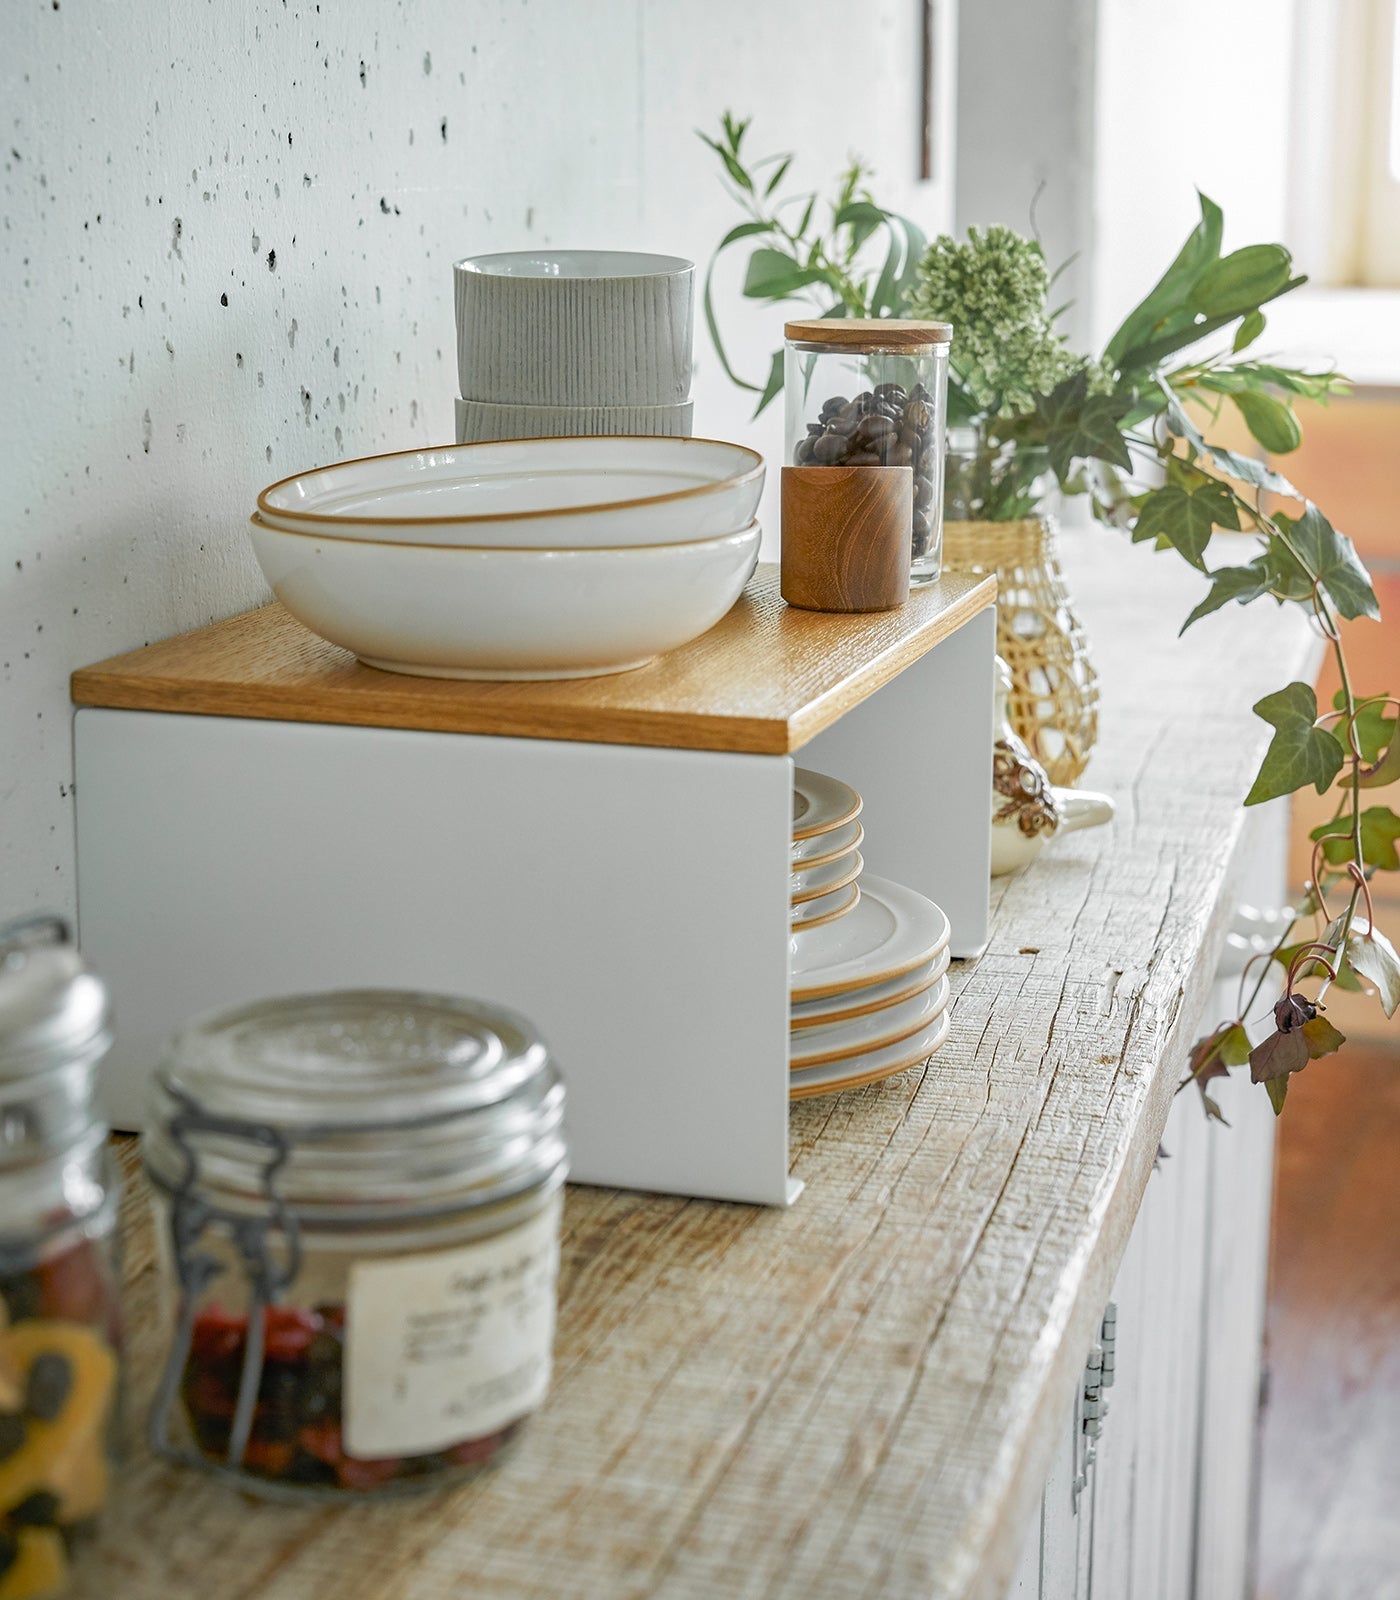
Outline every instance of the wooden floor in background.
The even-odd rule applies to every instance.
[[[1269,1388],[1263,1423],[1258,1600],[1400,1600],[1400,1037],[1393,1027],[1387,1044],[1355,1045],[1293,1078],[1280,1128],[1268,1329]]]

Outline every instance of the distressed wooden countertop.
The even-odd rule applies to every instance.
[[[1119,798],[1113,826],[1063,839],[1024,876],[998,884],[992,946],[977,963],[954,964],[952,1036],[930,1065],[876,1086],[793,1106],[794,1169],[807,1191],[790,1212],[578,1188],[567,1198],[555,1386],[517,1451],[499,1470],[442,1497],[377,1506],[291,1508],[250,1503],[211,1481],[134,1452],[74,1591],[86,1600],[452,1600],[458,1597],[839,1600],[1002,1599],[1071,1391],[1140,1200],[1224,932],[1244,795],[1268,733],[1247,709],[1258,696],[1305,672],[1311,649],[1301,624],[1267,604],[1220,614],[1175,643],[1176,626],[1203,589],[1178,561],[1082,534],[1068,562],[1103,677],[1102,743],[1086,780]],[[160,1348],[151,1235],[133,1219],[128,1257],[135,1415],[145,1414]]]

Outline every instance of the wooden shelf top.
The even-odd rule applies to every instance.
[[[72,680],[72,699],[81,706],[742,752],[785,753],[796,750],[995,600],[995,579],[953,573],[915,593],[896,611],[854,616],[791,610],[779,598],[777,565],[761,565],[735,608],[704,636],[639,670],[590,679],[540,682],[468,682],[411,677],[365,667],[351,653],[316,638],[277,603],[76,671]]]

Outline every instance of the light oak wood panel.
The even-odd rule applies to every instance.
[[[704,636],[637,671],[583,680],[544,682],[462,682],[397,675],[362,666],[351,654],[315,637],[275,604],[86,668],[72,676],[75,703],[116,708],[683,748],[775,753],[794,751],[995,600],[995,580],[954,573],[923,589],[894,611],[856,618],[792,610],[780,600],[777,565],[764,564],[732,611]]]
[[[351,1509],[250,1506],[217,1485],[135,1453],[74,1592],[84,1600],[200,1595],[203,1600],[448,1600],[455,1596],[688,1600],[1002,1600],[1149,1174],[1226,929],[1246,792],[1268,733],[1247,708],[1285,676],[1309,672],[1311,645],[1290,614],[1260,607],[1173,636],[1201,589],[1198,578],[1103,534],[1066,541],[1066,560],[1104,676],[1103,741],[1089,775],[1120,802],[1115,824],[1058,841],[1025,875],[995,884],[992,945],[980,961],[953,965],[953,1033],[929,1064],[882,1084],[793,1107],[793,1167],[807,1191],[789,1212],[572,1188],[566,1204],[556,1378],[548,1403],[503,1469],[439,1499]],[[136,1228],[129,1257],[136,1408],[149,1398],[158,1350],[150,1236]]]

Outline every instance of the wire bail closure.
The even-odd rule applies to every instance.
[[[204,1112],[188,1095],[173,1091],[182,1108],[168,1122],[169,1137],[184,1162],[184,1172],[167,1191],[170,1207],[170,1230],[181,1301],[175,1334],[151,1412],[149,1435],[152,1450],[168,1459],[201,1467],[206,1463],[172,1444],[169,1434],[171,1414],[192,1343],[197,1304],[207,1285],[227,1269],[211,1254],[198,1243],[211,1226],[228,1233],[241,1256],[252,1292],[237,1400],[225,1461],[232,1469],[242,1465],[250,1436],[264,1362],[264,1313],[296,1279],[302,1261],[300,1224],[277,1190],[277,1179],[292,1153],[293,1141],[282,1131],[264,1123]],[[246,1141],[267,1154],[260,1170],[260,1188],[268,1206],[265,1215],[247,1216],[212,1205],[197,1194],[200,1161],[191,1136],[207,1134]],[[284,1262],[279,1267],[269,1245],[275,1231],[285,1241]]]

